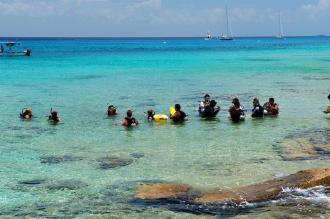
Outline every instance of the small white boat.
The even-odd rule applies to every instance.
[[[233,40],[232,32],[230,23],[229,18],[228,8],[226,5],[226,34],[222,34],[220,37],[220,40],[226,40],[228,41]]]
[[[19,46],[20,44],[19,42],[15,42],[9,41],[7,42],[0,42],[0,56],[31,56],[32,52],[30,49],[22,50],[24,51],[19,51],[15,49],[15,46]]]
[[[284,39],[285,37],[283,31],[282,19],[281,12],[280,11],[279,15],[278,25],[279,31],[277,36],[275,37],[279,39]]]
[[[207,32],[206,37],[205,36],[204,40],[212,40],[212,36],[210,32]]]

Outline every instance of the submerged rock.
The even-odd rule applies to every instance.
[[[311,130],[299,133],[294,135],[288,136],[282,141],[280,145],[281,149],[281,155],[283,159],[288,161],[293,160],[303,160],[312,159],[325,158],[329,158],[330,152],[330,129],[326,129],[322,130]]]
[[[19,185],[34,186],[42,184],[46,182],[46,180],[44,179],[36,179],[32,180],[28,180],[20,181],[18,183]]]
[[[203,211],[201,206],[207,209],[221,208],[229,205],[238,206],[247,202],[250,203],[258,203],[275,199],[281,194],[284,188],[298,188],[305,189],[323,185],[326,186],[330,185],[330,169],[315,169],[313,170],[306,170],[281,178],[268,181],[261,183],[243,187],[230,190],[226,189],[226,190],[202,193],[192,193],[193,189],[188,187],[187,185],[162,183],[161,184],[141,185],[137,187],[137,191],[134,197],[138,200],[159,203],[159,201],[165,204],[170,204],[175,200],[179,203],[185,203],[185,205],[189,205],[196,206],[191,208],[199,211]]]
[[[270,200],[276,198],[283,190],[283,188],[298,188],[305,189],[314,187],[322,185],[330,185],[330,169],[316,169],[312,170],[301,171],[295,174],[290,175],[282,178],[268,181],[258,184],[248,186],[232,190],[225,190],[220,192],[212,193],[207,193],[193,200],[196,203],[208,204],[213,203],[224,203],[233,202],[237,204],[240,204],[244,202],[254,203],[259,202]]]
[[[145,156],[143,152],[134,152],[130,154],[130,156],[137,159],[141,158]]]
[[[78,180],[64,180],[62,181],[57,181],[53,183],[46,186],[47,189],[52,190],[75,190],[83,188],[88,186],[88,184]]]
[[[102,169],[106,170],[107,169],[111,169],[119,167],[127,166],[133,163],[133,160],[129,158],[122,158],[114,156],[108,156],[110,157],[106,157],[98,159],[99,164],[99,168]]]
[[[188,185],[180,184],[159,183],[155,184],[149,185],[139,185],[138,188],[138,192],[135,196],[135,198],[143,200],[151,200],[170,199],[176,199],[178,198],[187,196],[189,189]]]
[[[46,156],[40,157],[40,162],[44,164],[57,164],[65,162],[72,162],[79,161],[83,159],[82,157],[77,157],[69,155],[65,155],[63,156]]]

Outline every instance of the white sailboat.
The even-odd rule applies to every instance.
[[[211,40],[212,38],[212,36],[210,32],[207,32],[206,35],[207,36],[203,39],[206,40]]]
[[[276,38],[281,39],[285,38],[283,31],[282,19],[281,12],[279,14],[279,19],[278,24],[279,32],[277,36],[276,37]]]
[[[232,31],[231,32],[231,27],[229,19],[228,6],[226,6],[226,32],[227,30],[226,34],[221,34],[223,35],[219,38],[222,40],[233,40]]]

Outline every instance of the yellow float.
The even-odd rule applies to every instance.
[[[153,116],[153,117],[156,122],[167,121],[168,120],[168,116],[163,114],[157,114]]]

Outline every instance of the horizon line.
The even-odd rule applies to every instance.
[[[61,38],[73,39],[82,38],[80,39],[89,38],[93,38],[98,39],[96,38],[103,39],[118,39],[123,38],[132,39],[141,38],[139,39],[146,38],[144,39],[151,38],[157,39],[166,38],[205,38],[205,36],[0,36],[0,39],[9,38],[9,39],[16,38],[27,38],[25,39],[32,38],[54,38],[52,39]],[[307,37],[329,37],[330,35],[322,34],[317,34],[315,35],[290,35],[284,36],[284,38],[288,38]],[[234,38],[276,38],[276,35],[268,35],[266,36],[234,36]],[[217,35],[216,37],[212,37],[215,39],[219,38]]]

